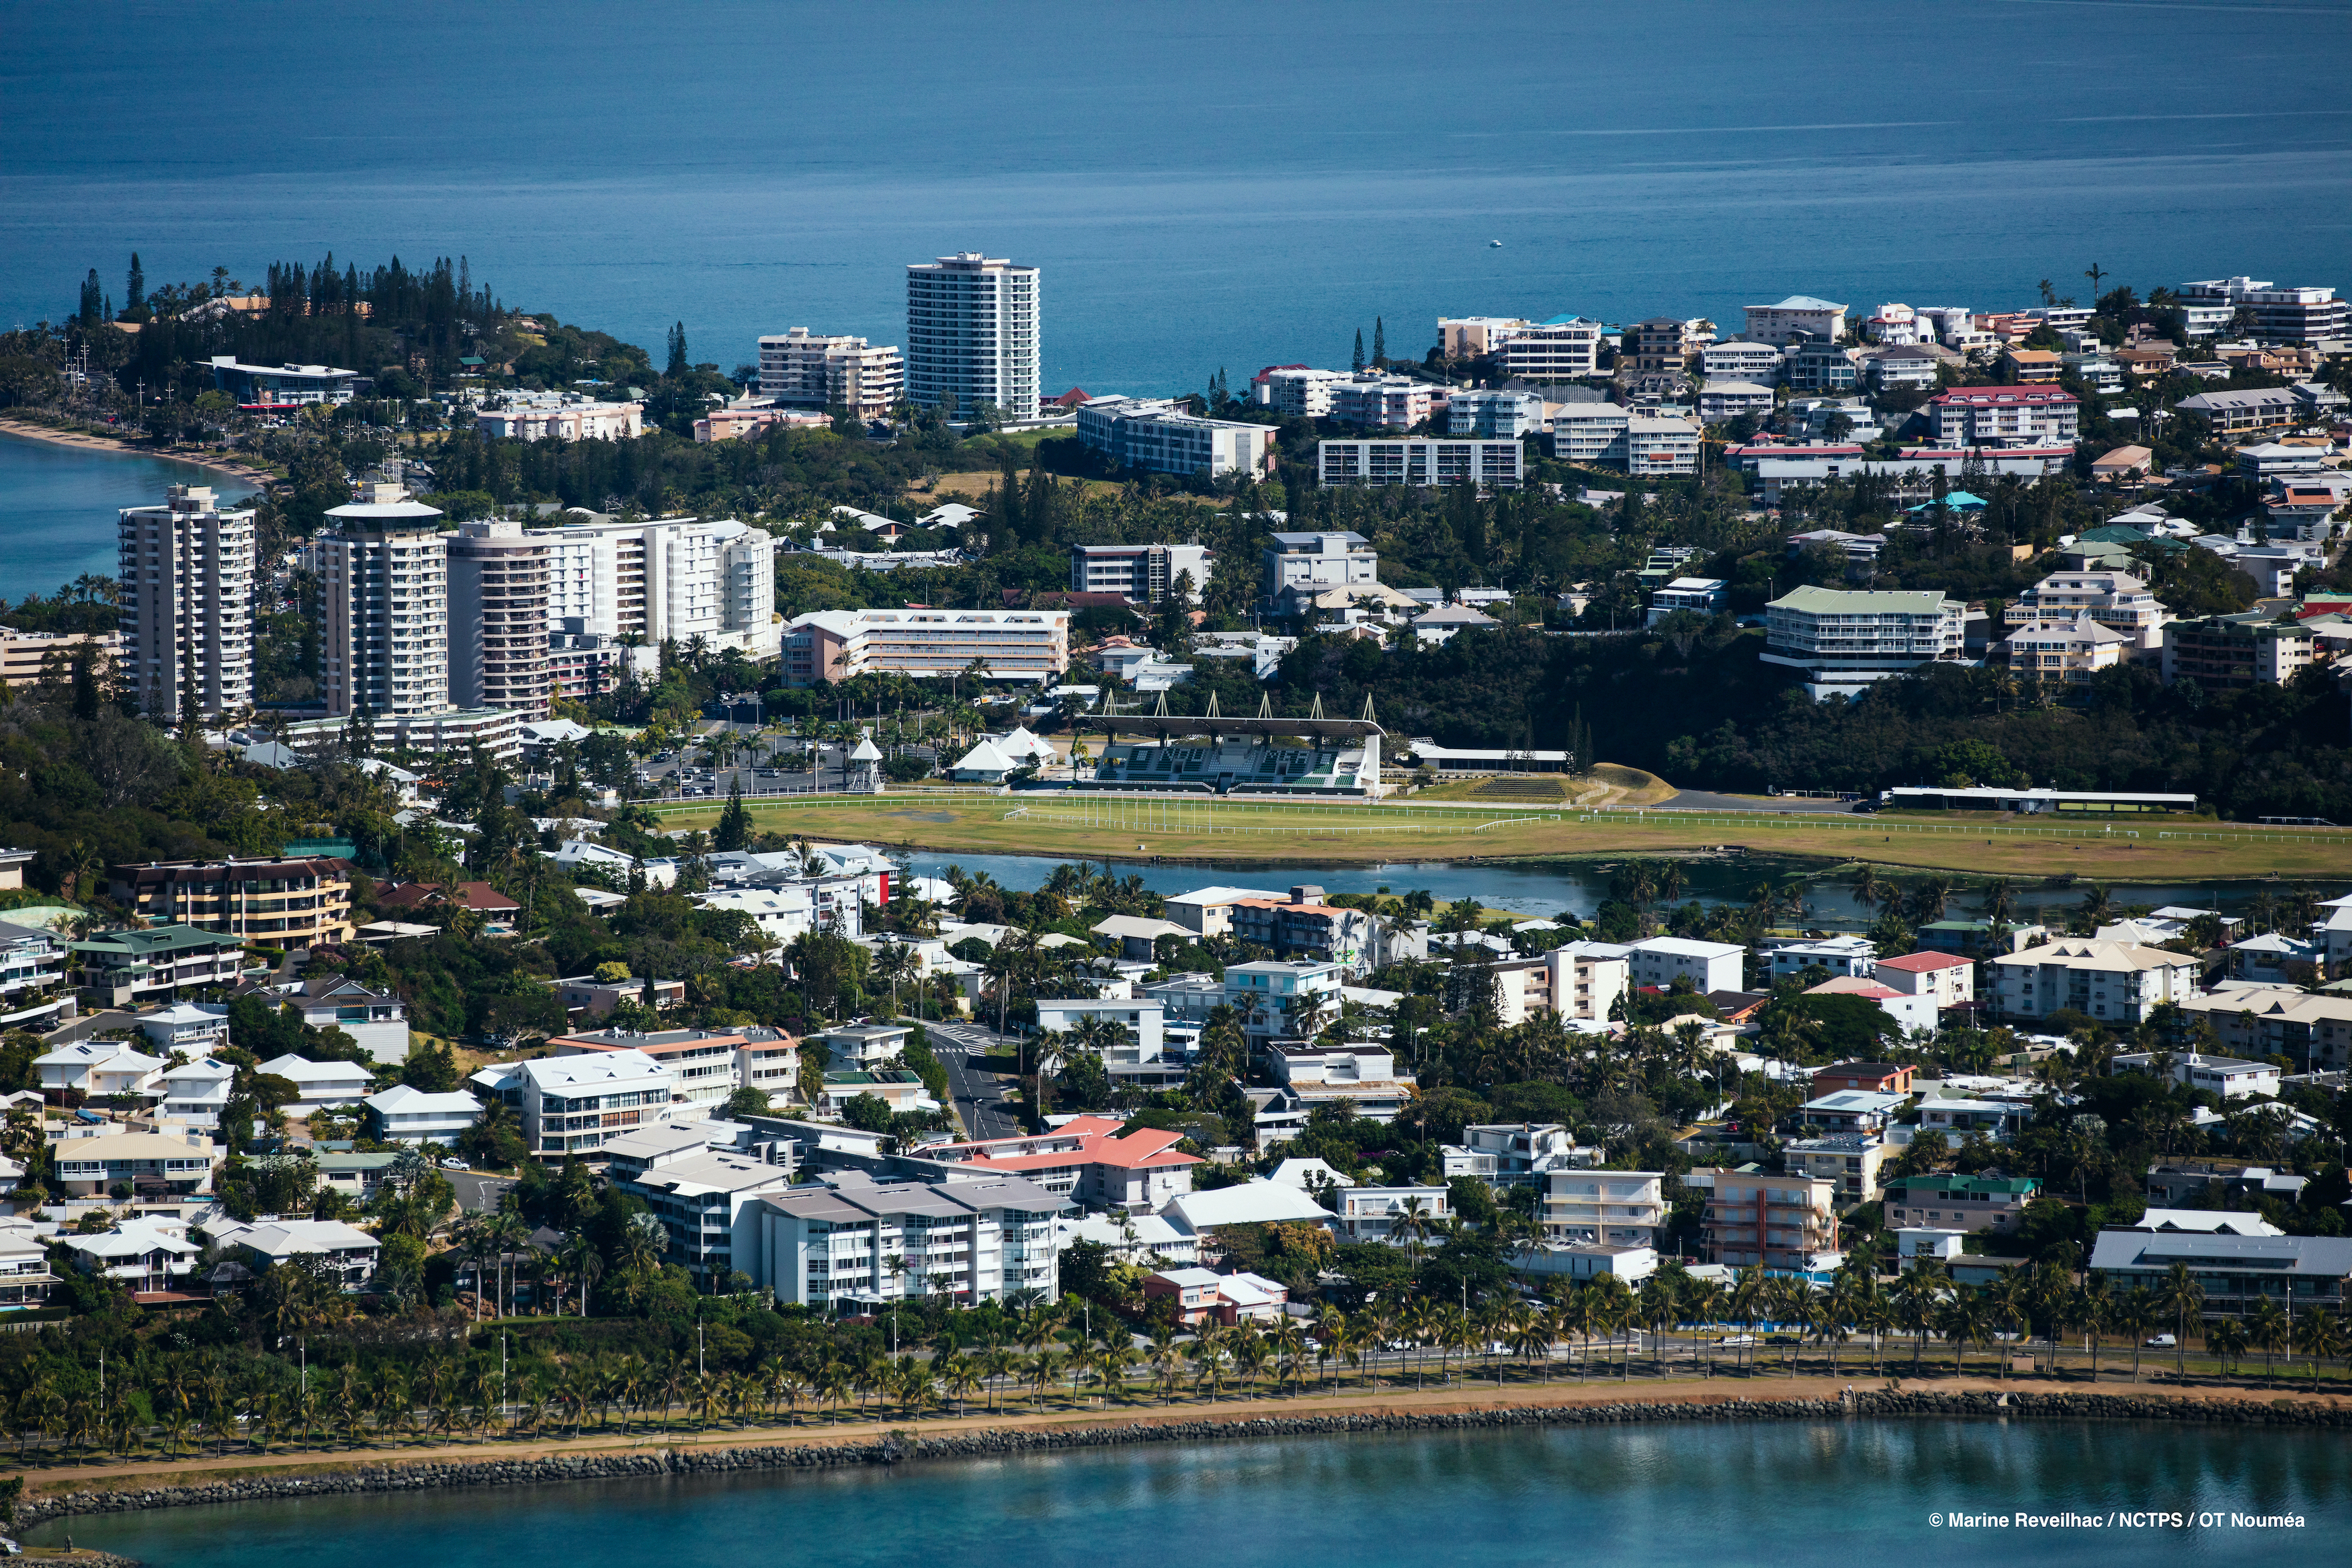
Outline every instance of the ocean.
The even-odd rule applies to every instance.
[[[0,433],[0,595],[15,601],[37,592],[47,597],[83,573],[116,576],[118,513],[122,507],[159,504],[172,484],[212,486],[226,501],[249,494],[254,486],[195,465],[117,452],[69,447]]]
[[[234,1568],[297,1561],[319,1568],[428,1562],[439,1568],[633,1568],[651,1554],[690,1564],[956,1563],[961,1568],[1091,1568],[1109,1561],[1158,1563],[1181,1541],[1190,1555],[1240,1568],[1381,1568],[1595,1561],[1632,1568],[1903,1561],[1922,1552],[1947,1568],[2271,1563],[2325,1552],[2352,1531],[2352,1498],[2340,1437],[2231,1427],[1859,1421],[1576,1428],[1135,1447],[1040,1457],[799,1473],[277,1501],[87,1517],[41,1525],[28,1539],[52,1545],[63,1537],[165,1568]],[[2141,1510],[2210,1516],[2216,1523],[2130,1528],[2105,1521]],[[2099,1526],[2016,1523],[2018,1513],[2100,1519]],[[2231,1513],[2300,1523],[2232,1525]]]
[[[670,7],[579,0],[557,12],[432,0],[378,9],[255,0],[230,10],[154,2],[74,7],[11,0],[0,7],[8,155],[0,164],[0,322],[59,318],[90,266],[119,299],[133,249],[151,285],[205,278],[219,265],[250,285],[270,261],[462,256],[507,300],[658,346],[682,320],[695,358],[728,369],[755,357],[755,337],[795,326],[904,341],[904,264],[968,248],[1042,267],[1045,382],[1097,392],[1197,391],[1221,367],[1237,384],[1267,363],[1342,364],[1380,318],[1391,355],[1422,355],[1441,315],[1708,316],[1730,335],[1743,306],[1809,292],[1869,310],[1885,299],[2003,309],[2039,302],[2038,281],[2087,301],[2093,265],[2137,288],[2242,272],[2283,282],[2352,285],[2352,104],[2340,90],[2352,37],[2346,0],[1820,0],[1800,6],[1673,0],[1635,6],[1505,3],[1469,9],[1384,0],[1134,6],[719,0]]]

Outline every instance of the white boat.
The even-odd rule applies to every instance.
[[[1490,248],[1498,248],[1502,247],[1503,243],[1498,239],[1494,239],[1489,241]]]

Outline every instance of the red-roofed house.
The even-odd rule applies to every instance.
[[[1842,976],[1810,988],[1805,995],[1852,995],[1874,1001],[1897,1022],[1906,1033],[1916,1030],[1933,1031],[1937,1024],[1937,1009],[1932,998],[1898,992],[1874,979]]]
[[[1081,1115],[1045,1134],[926,1147],[923,1157],[1015,1174],[1084,1204],[1122,1207],[1137,1212],[1157,1212],[1167,1201],[1192,1189],[1191,1168],[1202,1161],[1172,1148],[1183,1134],[1141,1127],[1122,1135],[1123,1120],[1110,1115]]]
[[[472,881],[450,884],[418,883],[403,884],[381,891],[375,901],[382,909],[416,910],[430,905],[454,903],[485,916],[493,926],[505,925],[520,906],[483,882]]]
[[[1879,959],[1874,977],[1882,984],[1909,995],[1933,997],[1939,1009],[1958,1006],[1973,1001],[1974,961],[1958,955],[1923,952],[1898,957]]]
[[[1082,389],[1074,387],[1059,396],[1041,401],[1041,412],[1047,410],[1073,410],[1091,400],[1091,396]]]
[[[1813,1094],[1817,1098],[1849,1090],[1871,1092],[1908,1094],[1917,1068],[1910,1064],[1860,1061],[1837,1063],[1813,1071]]]

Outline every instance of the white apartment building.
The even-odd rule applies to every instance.
[[[2072,618],[2032,621],[2014,627],[2002,641],[2010,670],[2016,678],[2061,683],[2087,682],[2095,672],[2123,664],[2131,648],[2124,634],[2091,620],[2086,612],[2079,612]]]
[[[476,427],[484,436],[534,441],[624,440],[642,434],[642,403],[583,400],[572,394],[542,393],[505,393],[500,406],[477,410]]]
[[[1687,420],[1671,416],[1654,416],[1635,413],[1629,416],[1626,431],[1625,468],[1630,475],[1695,475],[1697,471],[1701,431]]]
[[[1355,373],[1329,383],[1326,390],[1329,402],[1328,417],[1335,421],[1365,428],[1411,429],[1430,418],[1435,404],[1435,390],[1430,383],[1409,378],[1369,371]]]
[[[1710,423],[1726,422],[1746,414],[1768,414],[1775,405],[1775,393],[1770,386],[1762,382],[1737,380],[1710,380],[1701,388],[1697,407],[1701,420]]]
[[[2041,580],[2003,610],[2004,623],[2016,627],[2042,620],[2073,619],[2080,614],[2123,635],[2133,650],[2152,653],[2161,652],[2166,612],[2140,579],[2117,570],[2085,570],[2056,573]]]
[[[519,1112],[525,1145],[538,1158],[559,1163],[569,1155],[598,1158],[606,1141],[628,1131],[670,1120],[675,1086],[675,1071],[640,1051],[625,1050],[535,1059],[508,1065],[501,1087]]]
[[[774,656],[779,632],[773,612],[773,539],[764,531],[735,520],[672,517],[642,521],[590,524],[527,532],[525,537],[548,547],[547,632],[636,635],[648,649],[668,642],[682,648],[698,636],[715,652],[732,647],[755,659]]]
[[[992,404],[1013,421],[1036,418],[1040,394],[1040,310],[1038,269],[967,251],[908,267],[907,400],[921,408],[951,407],[963,416],[982,403]]]
[[[449,708],[449,599],[447,540],[436,528],[442,512],[409,498],[397,485],[377,485],[371,499],[329,509],[336,529],[319,539],[324,664],[322,693],[330,720],[358,715],[394,719],[411,718]]]
[[[1338,1017],[1340,1004],[1339,992],[1347,978],[1346,966],[1336,962],[1261,960],[1225,967],[1224,1001],[1240,1015],[1244,1034],[1255,1051],[1275,1038],[1302,1038],[1312,1034],[1317,1021]]]
[[[1137,603],[1158,603],[1172,593],[1179,577],[1191,577],[1192,602],[1199,603],[1211,570],[1211,555],[1205,546],[1155,544],[1076,546],[1071,555],[1070,589],[1074,591],[1118,593]]]
[[[1870,341],[1893,346],[1915,346],[1932,340],[1934,335],[1933,324],[1923,320],[1908,304],[1892,302],[1882,304],[1875,315],[1862,323],[1863,335]]]
[[[2179,290],[2191,335],[2215,334],[2229,329],[2242,308],[2252,315],[2253,334],[2263,341],[2309,344],[2352,335],[2352,307],[2336,298],[2333,287],[2304,286],[2284,287],[2243,277],[2185,283]]]
[[[1781,378],[1786,358],[1781,348],[1772,343],[1737,339],[1708,345],[1701,354],[1702,372],[1706,380],[1749,382],[1769,387]]]
[[[1548,1243],[1654,1246],[1667,1217],[1663,1192],[1664,1172],[1553,1169],[1543,1176],[1538,1218]]]
[[[1486,390],[1454,392],[1447,407],[1447,433],[1452,436],[1493,439],[1518,439],[1544,429],[1545,407],[1543,400],[1530,393],[1504,391]]]
[[[1440,319],[1438,325],[1443,353],[1448,359],[1473,358],[1494,352],[1512,338],[1533,328],[1534,323],[1523,319],[1475,317],[1457,319]]]
[[[759,1279],[763,1232],[761,1200],[788,1193],[792,1185],[792,1169],[733,1149],[714,1149],[700,1140],[632,1161],[624,1175],[616,1154],[613,1162],[614,1186],[643,1201],[665,1231],[669,1258],[688,1271],[699,1291],[721,1291],[732,1272]],[[638,1142],[655,1142],[637,1134]]]
[[[760,1199],[761,1267],[754,1281],[773,1290],[779,1304],[830,1309],[946,1294],[967,1305],[1032,1289],[1050,1301],[1059,1295],[1055,1217],[1073,1207],[1068,1199],[1020,1177],[965,1166],[943,1181],[879,1181],[859,1171],[829,1175],[822,1186],[806,1186]]]
[[[1622,406],[1606,402],[1577,402],[1559,406],[1550,417],[1554,455],[1563,461],[1585,465],[1624,464],[1631,412]]]
[[[1931,399],[1926,411],[1938,445],[1945,447],[2046,447],[2073,445],[2079,434],[2079,404],[2074,394],[2051,385],[1951,388]]]
[[[1737,945],[1707,942],[1668,936],[1656,936],[1631,945],[1627,954],[1630,984],[1638,988],[1669,988],[1676,978],[1687,978],[1697,992],[1742,989],[1746,949]]]
[[[2194,993],[2200,963],[2195,956],[2126,943],[2068,937],[1990,959],[1994,977],[1990,997],[2000,1014],[2008,1019],[2038,1019],[2067,1008],[2106,1023],[2137,1024],[2162,1003],[2186,1003]]]
[[[1459,440],[1442,438],[1412,437],[1381,440],[1318,442],[1318,483],[1327,486],[1367,485],[1375,486],[1395,485],[1433,487],[1466,485],[1487,490],[1517,489],[1524,478],[1524,448],[1516,439]]]
[[[1304,591],[1377,582],[1378,556],[1365,538],[1352,532],[1275,532],[1268,536],[1271,542],[1264,556],[1265,597],[1271,601],[1295,587]]]
[[[758,340],[761,392],[783,406],[845,409],[864,420],[883,417],[905,397],[904,359],[897,346],[877,347],[859,337],[812,335],[806,328],[796,326],[784,334],[762,336]]]
[[[1940,591],[1855,591],[1801,586],[1767,605],[1767,645],[1762,661],[1807,671],[1816,697],[1835,690],[1851,692],[1870,682],[1910,671],[1926,663],[1963,658],[1964,605]]]
[[[253,595],[257,559],[252,510],[220,512],[212,488],[174,485],[162,506],[121,509],[118,526],[119,673],[122,684],[150,718],[163,724],[181,721],[184,697],[198,716],[219,716],[250,707],[253,700]]]
[[[1118,465],[1150,471],[1213,477],[1234,473],[1256,479],[1271,472],[1276,458],[1276,433],[1272,427],[1242,422],[1219,421],[1193,415],[1174,400],[1105,397],[1092,399],[1076,410],[1076,433],[1082,444]]]
[[[1797,977],[1808,968],[1819,966],[1831,977],[1871,977],[1879,963],[1875,945],[1864,936],[1841,935],[1824,937],[1780,942],[1764,954],[1773,983]]]
[[[1252,399],[1256,404],[1286,415],[1311,418],[1329,417],[1331,410],[1331,386],[1347,379],[1348,373],[1300,365],[1267,367],[1252,379]]]
[[[1571,944],[1551,952],[1522,959],[1504,959],[1490,966],[1496,983],[1496,1013],[1504,1025],[1515,1024],[1538,1012],[1553,1011],[1565,1019],[1596,1022],[1604,1021],[1629,987],[1629,965],[1622,947],[1594,944]]]
[[[898,673],[920,678],[957,674],[976,660],[984,661],[990,679],[1045,683],[1067,670],[1070,613],[1066,611],[900,610],[869,609],[805,613],[785,625],[782,633],[783,676],[788,685],[842,681],[866,671]]]
[[[1746,328],[1744,337],[1750,341],[1784,346],[1796,341],[1801,332],[1821,340],[1834,341],[1845,336],[1847,306],[1808,296],[1795,295],[1769,306],[1745,306]]]
[[[1559,383],[1591,377],[1598,373],[1598,358],[1602,330],[1601,323],[1571,316],[1562,316],[1510,335],[1499,347],[1500,368],[1506,377],[1538,384]]]
[[[1340,1237],[1350,1243],[1383,1243],[1402,1247],[1429,1233],[1415,1231],[1412,1222],[1415,1217],[1430,1226],[1441,1226],[1452,1218],[1451,1188],[1444,1186],[1364,1186],[1343,1188],[1334,1194],[1339,1204],[1337,1229]]]
[[[513,708],[539,720],[550,713],[549,546],[541,539],[526,537],[521,523],[509,520],[464,522],[446,542],[450,612],[449,682],[451,701],[460,706]]]

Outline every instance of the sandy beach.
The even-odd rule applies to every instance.
[[[160,450],[130,444],[119,438],[76,431],[61,430],[0,414],[0,434],[63,446],[163,459],[200,466],[264,489],[278,479],[268,471],[237,460],[170,450]]]

